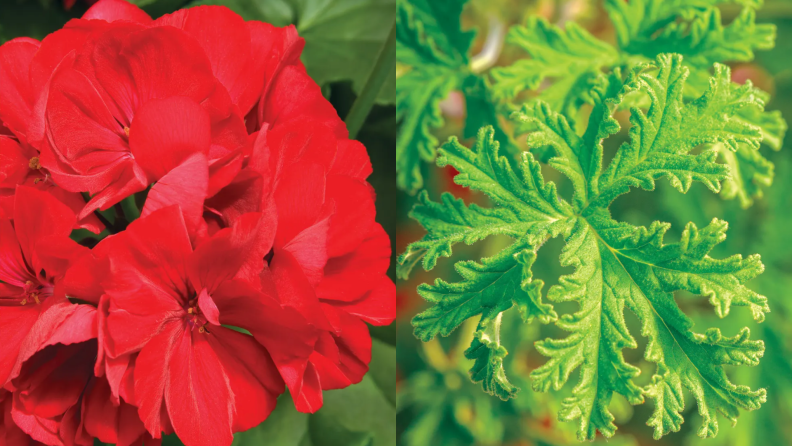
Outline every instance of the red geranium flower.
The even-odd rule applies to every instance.
[[[96,248],[108,253],[112,273],[104,288],[109,298],[105,338],[105,354],[114,358],[139,352],[134,367],[134,392],[140,415],[151,434],[158,438],[163,427],[169,425],[186,444],[231,444],[231,433],[248,429],[264,420],[274,407],[276,398],[283,390],[283,382],[273,362],[278,362],[282,369],[303,370],[317,336],[297,313],[281,307],[273,297],[254,288],[245,280],[237,277],[246,258],[246,247],[260,232],[261,214],[246,214],[234,227],[221,230],[193,250],[180,209],[172,205],[134,222],[124,232],[108,239]],[[255,336],[240,333],[222,324],[246,329]]]
[[[40,335],[37,330],[46,329],[48,321],[39,322],[40,316],[45,310],[65,300],[61,282],[72,260],[88,250],[68,238],[76,219],[71,210],[48,194],[21,185],[17,188],[13,220],[0,218],[0,338],[4,339],[0,347],[0,381],[4,385],[19,371],[19,357],[29,356],[36,351],[30,341]]]
[[[53,445],[90,444],[93,438],[122,445],[157,442],[152,439],[174,432],[188,445],[230,445],[233,433],[254,427],[268,416],[286,383],[299,411],[314,412],[322,406],[322,390],[342,388],[362,380],[372,356],[367,324],[385,325],[395,318],[395,287],[386,274],[391,253],[388,237],[375,219],[375,193],[366,180],[372,169],[364,146],[349,139],[345,125],[298,60],[304,43],[293,27],[279,28],[259,22],[246,22],[223,6],[190,8],[155,20],[124,0],[101,0],[83,16],[39,42],[21,38],[0,47],[0,208],[0,336],[0,379],[6,390],[0,439],[42,442]],[[68,238],[73,228],[103,229],[95,215],[102,217],[112,235],[81,247]],[[144,203],[138,220],[128,211],[136,203]]]

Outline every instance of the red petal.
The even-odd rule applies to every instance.
[[[86,393],[84,397],[83,410],[81,415],[85,430],[93,437],[97,438],[101,442],[114,444],[118,442],[118,426],[119,407],[112,402],[110,386],[105,379],[95,379],[92,386]],[[145,430],[138,418],[138,423],[142,434]]]
[[[214,196],[206,200],[205,205],[207,211],[204,217],[209,221],[215,221],[219,229],[232,226],[243,214],[261,211],[263,187],[264,179],[258,174],[249,170],[244,170],[230,184],[223,188]],[[278,223],[276,217],[274,225]]]
[[[298,312],[290,308],[284,308],[271,298],[258,292],[245,282],[238,280],[224,282],[213,295],[220,311],[222,323],[246,329],[253,335],[258,342],[266,348],[290,389],[297,392],[302,386],[303,376],[317,337],[317,333]]]
[[[230,152],[223,157],[211,161],[209,168],[209,178],[208,189],[206,195],[208,197],[212,197],[229,184],[236,178],[240,171],[244,160],[242,154],[237,151],[235,152]]]
[[[330,227],[327,250],[330,257],[336,257],[349,253],[359,246],[368,235],[375,219],[376,211],[374,200],[374,190],[367,182],[346,177],[334,175],[327,178],[327,200],[333,200],[335,207],[335,212],[330,221]]]
[[[313,225],[323,211],[323,206],[325,202],[325,173],[324,168],[317,164],[295,164],[284,169],[275,190],[274,196],[278,212],[278,231],[275,242],[276,246],[283,246],[304,229]]]
[[[375,223],[372,227],[366,240],[353,252],[343,256],[330,259],[324,272],[324,278],[317,288],[317,295],[322,299],[351,302],[358,299],[369,290],[378,285],[381,278],[387,270],[390,262],[391,250],[390,240],[381,225]]]
[[[68,270],[60,282],[67,296],[98,305],[104,291],[101,285],[101,281],[107,279],[109,272],[109,262],[98,259],[91,252],[87,252],[71,262]]]
[[[29,167],[30,158],[38,154],[33,150],[25,150],[15,139],[5,136],[0,136],[0,187],[15,188],[17,184],[22,184],[31,171]]]
[[[176,342],[167,373],[169,378],[165,398],[169,415],[175,432],[186,446],[210,445],[230,445],[233,440],[231,425],[233,414],[234,400],[228,389],[225,373],[219,359],[206,338],[213,335],[194,331],[184,331],[181,337]]]
[[[202,221],[204,202],[207,190],[209,172],[206,157],[200,153],[192,156],[158,180],[156,184],[150,190],[140,216],[145,217],[157,210],[174,205],[179,205],[189,234],[194,238]]]
[[[331,175],[337,175],[346,176],[360,180],[365,180],[373,171],[370,160],[365,147],[360,142],[346,139],[342,139],[338,141],[338,153],[332,166],[329,173]]]
[[[14,224],[18,241],[25,257],[37,273],[41,265],[37,254],[36,245],[40,242],[45,243],[48,238],[53,237],[67,239],[76,223],[75,215],[68,207],[49,194],[29,187],[19,186],[16,190]]]
[[[64,163],[75,173],[92,175],[98,166],[105,166],[129,157],[129,153],[123,128],[118,123],[113,113],[88,77],[72,68],[59,67],[53,75],[46,110],[47,130],[54,155],[53,162],[42,164],[55,174],[66,170],[54,162]],[[87,190],[86,186],[77,186],[76,192]],[[94,190],[105,185],[90,188]]]
[[[171,27],[155,27],[132,33],[122,38],[120,42],[109,39],[97,46],[93,56],[93,63],[96,68],[96,77],[121,110],[130,118],[138,107],[149,100],[180,96],[188,97],[199,103],[212,95],[216,87],[216,81],[212,73],[210,63],[200,46],[182,31]]]
[[[275,407],[277,395],[283,393],[284,389],[283,381],[265,348],[258,344],[253,337],[222,327],[213,328],[211,335],[206,338],[222,364],[228,379],[230,389],[234,397],[234,411],[233,432],[244,431],[256,426],[266,419]]]
[[[5,282],[7,284],[21,288],[25,286],[26,281],[35,279],[35,275],[29,268],[21,250],[20,245],[13,227],[10,220],[6,219],[0,219],[0,281]]]
[[[255,240],[259,237],[261,232],[269,229],[261,227],[261,214],[257,213],[243,215],[232,228],[223,229],[197,247],[188,264],[188,274],[194,288],[198,290],[205,288],[211,293],[223,282],[231,279],[238,273],[243,264],[247,259],[252,246],[258,245]],[[258,253],[263,257],[264,253]]]
[[[336,348],[332,350],[332,354],[328,355],[320,351],[322,359],[312,356],[312,360],[316,359],[315,364],[321,378],[322,389],[327,390],[346,387],[351,384],[360,382],[367,371],[371,358],[371,351],[372,343],[368,328],[365,323],[355,317],[333,308],[325,304],[323,307],[327,313],[336,313],[330,318],[334,320],[334,328],[337,334],[332,335]],[[339,377],[341,374],[346,380],[336,380],[325,379],[325,377]]]
[[[14,406],[11,411],[11,415],[13,419],[13,423],[17,425],[21,430],[28,434],[31,438],[44,444],[55,445],[61,445],[63,444],[60,438],[59,433],[60,423],[54,420],[43,419],[16,409],[17,404],[18,394],[14,394]]]
[[[151,17],[146,13],[135,5],[131,4],[124,0],[101,0],[95,4],[83,15],[82,19],[88,19],[103,20],[108,22],[121,21],[130,21],[145,24],[152,22]]]
[[[210,295],[204,287],[199,294],[198,299],[198,305],[202,313],[206,318],[208,322],[214,325],[218,326],[220,325],[219,318],[219,311],[215,303]]]
[[[176,348],[185,332],[182,320],[167,322],[158,334],[151,339],[141,351],[137,359],[134,370],[136,402],[138,406],[138,413],[146,428],[153,437],[159,438],[164,427],[162,413],[164,409],[163,398],[169,375],[169,364]]]
[[[243,19],[238,15],[227,8],[218,6],[199,6],[194,8],[184,9],[161,17],[156,21],[157,25],[175,27],[181,29],[196,40],[203,49],[211,64],[214,75],[231,95],[231,100],[238,105],[243,88],[235,86],[238,84],[246,85],[250,78],[260,79],[260,88],[255,94],[260,94],[263,83],[263,68],[257,71],[251,70],[248,62],[251,57],[251,40],[249,31]],[[245,98],[245,104],[240,105],[240,111],[244,114],[250,109],[257,98]],[[254,53],[257,59],[263,59],[258,53]]]
[[[17,388],[14,409],[42,418],[54,419],[63,414],[78,402],[91,375],[91,361],[96,353],[96,343],[94,341],[80,344],[53,346],[39,353],[24,365],[20,378],[14,382]]]
[[[136,161],[147,174],[150,181],[154,181],[164,176],[193,154],[208,154],[211,141],[209,115],[193,100],[184,97],[176,96],[170,98],[149,101],[138,109],[130,127],[129,140],[130,149]]]
[[[282,175],[285,168],[300,162],[317,164],[323,167],[325,172],[330,168],[336,155],[337,149],[336,140],[332,132],[328,127],[306,119],[293,121],[270,130],[262,130],[261,132],[266,138],[266,147],[273,175],[277,179]],[[261,144],[257,139],[256,144]]]
[[[0,314],[0,337],[3,341],[0,350],[0,383],[6,384],[14,368],[18,358],[21,345],[39,315],[37,306],[15,306],[13,307],[3,307],[3,311]]]
[[[305,379],[302,387],[299,392],[292,391],[292,397],[295,403],[295,407],[299,412],[306,413],[314,413],[322,407],[323,403],[323,398],[320,380],[317,370],[312,363],[309,363],[305,373]]]
[[[282,304],[296,309],[315,327],[328,330],[331,328],[325,316],[320,309],[314,289],[304,274],[302,268],[299,263],[289,251],[281,250],[275,252],[270,266],[277,289],[279,299]]]
[[[378,285],[369,291],[360,298],[354,301],[349,302],[329,301],[325,302],[352,315],[356,316],[369,323],[376,326],[382,326],[391,324],[396,316],[396,290],[395,285],[391,279],[384,274],[380,279]]]
[[[7,42],[0,47],[0,85],[4,85],[0,92],[0,120],[19,137],[23,138],[27,133],[28,122],[36,99],[36,94],[30,82],[29,73],[30,64],[40,44],[37,40],[27,38],[17,38]]]
[[[294,258],[300,265],[307,280],[312,286],[316,286],[321,280],[323,276],[323,271],[328,260],[327,246],[330,215],[327,215],[318,222],[302,231],[289,241],[282,249],[291,253]]]
[[[305,119],[328,126],[338,138],[348,138],[348,133],[343,122],[338,116],[334,108],[322,95],[320,87],[310,78],[302,66],[291,65],[284,68],[269,87],[261,101],[259,111],[260,123],[269,123],[272,129],[296,120],[300,121]]]
[[[54,297],[50,297],[42,306],[37,306],[41,312],[35,322],[30,328],[24,340],[20,345],[19,356],[10,377],[11,379],[15,378],[23,367],[23,363],[48,346],[59,344],[67,345],[83,343],[97,337],[96,310],[88,305],[74,305],[67,301],[56,301]],[[93,360],[95,351],[91,355]]]

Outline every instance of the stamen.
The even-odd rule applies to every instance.
[[[27,299],[25,298],[20,301],[20,305],[24,306],[25,305],[27,304]]]
[[[123,129],[125,134],[128,138],[130,133],[130,128],[125,126]]]
[[[199,333],[207,333],[207,331],[204,326],[201,326],[199,329]]]
[[[29,168],[33,170],[38,170],[42,167],[40,163],[40,161],[38,157],[32,157],[29,161]]]

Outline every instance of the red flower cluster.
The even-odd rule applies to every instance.
[[[0,444],[92,445],[94,438],[119,445],[156,444],[163,434],[175,432],[186,445],[229,445],[233,433],[251,428],[265,420],[287,386],[298,410],[312,413],[322,406],[322,392],[361,381],[372,355],[367,324],[388,325],[395,317],[395,287],[387,275],[391,242],[375,219],[374,192],[366,180],[372,169],[364,146],[349,139],[346,128],[299,60],[303,44],[293,27],[279,28],[261,22],[246,22],[224,7],[197,7],[155,19],[122,0],[101,0],[84,15],[40,42],[22,37],[0,46],[0,371]],[[79,244],[69,237],[80,227],[105,237],[97,243]],[[137,219],[135,204],[143,204]]]

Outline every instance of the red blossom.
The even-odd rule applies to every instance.
[[[323,390],[343,388],[362,380],[372,356],[368,325],[388,325],[395,317],[395,286],[386,274],[391,254],[389,237],[375,220],[375,192],[366,179],[373,171],[364,145],[350,139],[344,124],[299,60],[304,43],[293,26],[282,28],[243,19],[224,7],[194,7],[155,19],[123,0],[100,0],[83,16],[42,40],[16,39],[0,46],[0,264],[0,403],[0,444],[91,445],[94,439],[121,445],[156,444],[163,434],[176,433],[186,445],[230,445],[234,433],[252,428],[267,418],[287,386],[299,411],[314,412],[322,407]],[[103,229],[110,231],[78,244],[69,238],[74,228]],[[142,203],[139,219],[130,208]]]

